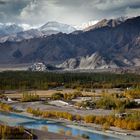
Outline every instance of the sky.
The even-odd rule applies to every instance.
[[[37,26],[42,25],[49,21],[56,21],[72,25],[80,25],[84,23],[90,22],[94,22],[93,23],[102,19],[106,19],[115,18],[123,16],[128,17],[139,16],[140,14],[140,0],[0,0],[0,22],[3,23],[14,23],[23,24],[24,26],[28,26],[28,24],[32,26]]]

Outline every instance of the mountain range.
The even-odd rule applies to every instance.
[[[30,30],[25,30],[19,25],[13,24],[9,25],[5,24],[7,25],[4,24],[0,26],[0,42],[3,43],[7,41],[16,42],[18,42],[26,39],[37,38],[45,36],[48,36],[54,34],[60,33],[60,32],[68,34],[77,30],[73,27],[69,25],[65,24],[52,21],[53,22],[49,22],[42,26],[38,28],[28,29]]]
[[[51,64],[55,65],[59,68],[68,69],[105,69],[110,68],[129,67],[140,66],[140,17],[135,17],[128,19],[119,19],[103,20],[98,23],[97,24],[87,28],[82,31],[77,31],[73,28],[68,26],[63,27],[59,27],[60,30],[53,28],[49,25],[49,23],[43,26],[37,30],[40,34],[35,37],[28,38],[22,39],[18,42],[14,40],[11,41],[7,40],[0,43],[0,64],[14,64],[25,63],[44,62],[47,64]],[[61,30],[66,27],[68,29],[63,33]],[[57,31],[55,33],[51,33],[55,31],[53,30]],[[47,32],[49,32],[47,36]],[[35,32],[35,30],[32,31]]]

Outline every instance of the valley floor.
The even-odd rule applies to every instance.
[[[52,94],[57,92],[66,93],[71,93],[75,91],[74,89],[60,89],[62,88],[58,89],[44,90],[32,91],[35,92],[42,98],[45,98],[45,101],[23,102],[19,101],[22,97],[22,93],[21,93],[18,91],[5,91],[5,95],[12,99],[14,99],[18,101],[11,101],[12,102],[7,101],[6,103],[10,104],[11,106],[17,110],[19,110],[21,111],[20,115],[26,115],[24,116],[34,117],[33,115],[26,112],[28,107],[35,109],[39,108],[40,110],[47,111],[62,111],[78,115],[79,114],[83,116],[93,114],[102,116],[103,115],[110,115],[114,113],[113,110],[97,109],[88,109],[80,108],[80,109],[70,105],[71,104],[65,105],[59,104],[58,101],[55,105],[52,99],[46,102],[46,101]],[[109,136],[114,136],[124,140],[139,140],[140,136],[140,131],[126,130],[121,129],[116,127],[110,127],[109,130],[103,131],[103,129],[101,125],[99,125],[91,123],[85,123],[81,121],[78,122],[74,121],[70,121],[60,118],[62,119],[48,119],[56,122],[60,122],[71,127],[74,127],[89,131]],[[36,130],[33,131],[36,133],[37,133],[37,135],[43,139],[44,132]],[[122,91],[118,89],[108,89],[108,92],[111,93],[114,91],[114,93],[121,93]],[[45,133],[49,135],[48,139],[50,139],[58,135],[54,135],[51,133]],[[85,95],[90,95],[94,93],[90,92],[87,92],[83,91],[82,94]],[[100,95],[101,89],[96,89],[96,94]],[[58,138],[62,139],[62,136],[58,136]],[[8,123],[11,120],[7,120]],[[139,110],[139,109],[140,108],[136,109]]]

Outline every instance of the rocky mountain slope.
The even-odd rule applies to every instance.
[[[88,55],[84,57],[76,58],[72,58],[67,60],[63,63],[59,65],[56,66],[59,68],[61,68],[67,70],[65,69],[71,70],[76,69],[74,70],[78,70],[82,69],[80,70],[88,69],[86,70],[91,69],[103,69],[114,68],[118,68],[118,67],[113,61],[109,61],[104,58],[97,53],[94,53],[90,56],[88,56]]]
[[[121,18],[113,19],[104,19],[100,21],[94,25],[88,27],[83,30],[86,31],[87,31],[100,28],[105,27],[115,27],[124,22],[127,20],[127,17],[119,17]]]
[[[58,34],[45,37],[29,39],[30,40],[24,40],[20,42],[6,42],[0,44],[0,64],[29,63],[33,62],[42,61],[48,64],[63,64],[60,66],[67,68],[95,68],[99,68],[116,67],[121,67],[140,66],[140,17],[136,17],[134,18],[128,19],[124,21],[119,24],[115,24],[114,26],[105,26],[94,29],[89,30],[82,32],[67,34],[60,33]],[[72,59],[72,64],[70,64]],[[63,62],[67,60],[64,64]]]

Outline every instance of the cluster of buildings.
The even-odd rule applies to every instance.
[[[35,63],[27,69],[30,71],[46,71],[47,68],[45,64],[40,62],[41,63]]]
[[[4,95],[0,95],[0,102],[6,103],[7,102],[12,102],[12,100],[8,97]]]

